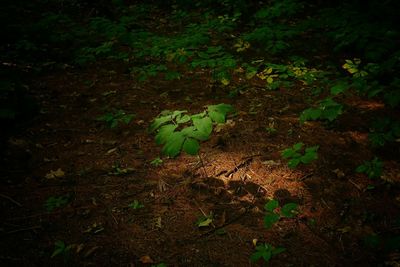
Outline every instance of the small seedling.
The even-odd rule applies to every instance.
[[[54,197],[55,196],[50,197],[46,200],[45,207],[48,212],[51,212],[56,209],[65,206],[69,201],[69,195],[64,195],[66,196]]]
[[[133,202],[128,205],[128,207],[135,210],[138,209],[144,208],[144,205],[137,200],[134,200]]]
[[[151,165],[155,167],[157,167],[163,164],[163,160],[159,157],[156,158],[150,162]]]
[[[284,150],[281,154],[283,158],[288,159],[289,159],[288,166],[293,169],[297,167],[300,163],[307,164],[308,164],[312,161],[317,159],[318,157],[317,151],[319,148],[319,146],[313,146],[305,149],[303,156],[300,152],[302,149],[304,144],[301,141],[300,143],[296,143],[292,148],[288,148]]]
[[[62,241],[59,240],[54,243],[55,247],[53,252],[51,256],[51,258],[53,258],[59,255],[65,256],[64,257],[64,259],[66,259],[70,250],[72,247],[72,245],[68,245],[68,246]]]
[[[363,173],[367,175],[370,178],[375,179],[373,178],[378,178],[382,175],[383,167],[383,162],[381,161],[376,157],[371,161],[364,161],[364,163],[356,168],[356,172],[359,173]]]
[[[200,216],[196,222],[196,224],[199,228],[202,227],[208,227],[211,223],[212,225],[213,219],[213,215],[210,211],[210,214],[205,216],[204,215]]]
[[[256,247],[256,252],[255,252],[251,255],[250,259],[252,262],[256,262],[261,259],[262,259],[267,263],[269,262],[272,257],[285,251],[286,249],[282,247],[278,247],[276,248],[271,245],[267,243],[264,243],[257,246]]]
[[[133,114],[127,114],[122,110],[121,109],[114,112],[110,112],[105,114],[104,115],[97,118],[98,121],[102,121],[106,123],[110,128],[114,128],[118,126],[119,123],[123,123],[128,124],[131,122],[135,115]]]
[[[275,210],[280,207],[279,206],[279,202],[276,200],[272,199],[265,204],[264,209],[266,210],[266,214],[264,217],[264,225],[267,229],[271,228],[274,224],[280,220],[280,218],[292,218],[298,214],[298,204],[294,203],[288,203],[281,207],[280,212],[280,213]]]

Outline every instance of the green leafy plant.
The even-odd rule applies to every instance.
[[[369,178],[373,178],[372,179],[381,177],[383,169],[383,162],[376,157],[374,157],[374,159],[370,161],[364,161],[364,163],[360,165],[356,168],[356,172],[358,173],[362,173],[366,174]]]
[[[266,211],[266,215],[264,217],[264,226],[268,229],[270,229],[274,224],[280,220],[280,218],[292,218],[298,214],[298,204],[294,203],[288,203],[281,207],[279,212],[275,211],[279,208],[279,202],[276,200],[272,199],[267,202],[264,207]]]
[[[44,205],[47,211],[50,212],[54,211],[55,209],[60,208],[64,206],[69,203],[70,199],[70,197],[69,195],[65,195],[63,196],[55,197],[53,196],[49,197],[46,201]]]
[[[53,258],[59,255],[62,255],[64,258],[65,260],[68,256],[69,252],[72,247],[72,245],[66,245],[63,241],[57,240],[54,245],[55,247],[53,252],[51,256],[51,258]]]
[[[137,200],[134,200],[133,202],[128,205],[128,207],[135,210],[138,209],[144,208],[144,205]]]
[[[265,243],[258,245],[255,249],[256,251],[251,255],[250,259],[252,262],[256,262],[261,259],[263,259],[264,262],[268,263],[272,257],[285,251],[286,249],[282,247],[278,247],[276,248],[273,246],[267,243]]]
[[[305,149],[304,154],[301,154],[302,149],[304,145],[304,143],[300,142],[301,143],[297,143],[290,148],[285,149],[282,153],[282,157],[289,160],[288,164],[289,168],[296,168],[300,163],[307,164],[308,164],[314,160],[318,159],[318,155],[317,152],[319,148],[319,146],[314,146],[306,148]]]
[[[318,106],[314,108],[310,108],[303,111],[300,116],[300,122],[302,125],[305,121],[312,120],[327,120],[330,122],[334,120],[341,114],[342,114],[342,110],[343,106],[332,99],[330,98],[326,98],[326,99],[319,101],[319,105]]]
[[[355,58],[352,60],[346,59],[345,62],[346,63],[342,65],[342,68],[346,70],[355,77],[357,78],[359,77],[363,77],[368,75],[368,72],[360,68],[361,60],[357,58]]]
[[[123,123],[128,124],[131,122],[135,115],[133,114],[126,114],[125,111],[124,111],[120,109],[116,111],[107,113],[97,118],[98,121],[102,121],[106,123],[110,128],[114,128],[118,126],[119,123]]]
[[[149,128],[149,133],[156,132],[155,140],[157,145],[164,145],[161,153],[172,158],[173,158],[179,155],[182,150],[191,155],[197,155],[200,148],[199,142],[208,140],[213,130],[213,123],[225,123],[227,114],[235,111],[231,105],[223,104],[219,104],[217,105],[209,105],[205,111],[194,115],[188,115],[186,110],[164,111],[153,121]]]

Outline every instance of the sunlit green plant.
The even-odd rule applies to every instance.
[[[208,140],[212,132],[214,123],[225,123],[227,114],[235,111],[231,105],[223,104],[219,104],[217,105],[209,105],[205,111],[194,115],[188,115],[186,110],[178,111],[180,110],[172,111],[166,110],[161,113],[152,123],[149,128],[150,133],[156,132],[155,140],[157,145],[164,145],[161,153],[172,158],[173,158],[179,155],[182,150],[191,155],[197,155],[200,148],[200,144],[199,142]]]
[[[304,145],[304,143],[300,142],[301,143],[297,143],[290,148],[285,149],[282,153],[282,157],[289,160],[288,164],[289,168],[296,168],[300,163],[304,164],[308,164],[314,160],[318,159],[318,155],[317,152],[319,148],[319,146],[314,146],[306,148],[305,149],[303,155],[301,152]]]

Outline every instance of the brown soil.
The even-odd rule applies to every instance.
[[[385,251],[382,247],[371,249],[363,245],[363,239],[373,232],[383,236],[398,232],[400,203],[399,190],[400,172],[398,143],[386,151],[377,151],[385,164],[384,179],[372,180],[361,174],[355,174],[354,169],[365,160],[370,160],[374,153],[368,144],[367,133],[372,114],[383,114],[387,112],[382,104],[353,97],[346,99],[346,111],[337,122],[328,127],[317,121],[299,126],[298,114],[307,107],[308,92],[296,88],[265,91],[252,84],[242,95],[235,98],[226,97],[231,86],[204,90],[208,85],[206,77],[190,77],[172,83],[155,78],[143,84],[122,73],[122,67],[110,62],[103,62],[83,70],[70,68],[52,72],[35,80],[31,88],[42,110],[27,129],[9,137],[2,158],[0,200],[2,219],[1,226],[0,261],[2,266],[145,266],[162,262],[170,266],[259,266],[250,263],[249,257],[254,251],[253,239],[286,248],[286,252],[272,258],[269,266],[377,266],[384,263],[399,264],[399,256]],[[175,159],[164,159],[164,163],[157,168],[149,163],[160,154],[160,149],[146,130],[153,118],[163,110],[187,109],[192,113],[201,111],[204,105],[230,103],[238,112],[232,122],[201,145],[200,158],[183,154]],[[273,197],[281,203],[294,202],[300,204],[300,214],[293,219],[282,219],[268,231],[263,225],[264,203]],[[282,150],[300,141],[308,146],[320,145],[318,160],[291,171],[280,155]],[[130,124],[111,129],[95,119],[113,107],[120,108],[137,116]],[[51,212],[45,211],[44,204],[48,198],[69,195],[69,204]],[[73,246],[67,258],[51,256],[57,239]],[[195,223],[198,218],[212,212],[214,220],[212,226],[199,228]],[[46,178],[47,173],[60,169],[66,174],[62,177]],[[128,207],[135,199],[144,204],[144,208],[134,209]],[[272,121],[278,131],[274,134],[268,133],[265,129]],[[114,174],[116,164],[122,169],[131,168],[128,173]],[[375,189],[367,191],[367,185],[374,185]]]

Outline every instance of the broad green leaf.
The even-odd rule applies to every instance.
[[[192,119],[191,118],[189,115],[185,115],[176,120],[177,123],[180,124],[188,122]]]
[[[187,110],[177,110],[173,112],[171,116],[172,116],[173,119],[178,118],[176,117],[182,114],[187,112]]]
[[[277,200],[273,199],[271,200],[270,200],[265,204],[264,209],[267,211],[273,212],[277,207],[278,209],[279,204]]]
[[[197,119],[193,119],[193,123],[197,130],[206,135],[210,135],[212,131],[212,120],[208,117],[203,117],[205,118]]]
[[[227,113],[229,113],[234,112],[234,108],[231,105],[222,103],[220,104],[214,105],[210,105],[208,106],[208,110],[209,112],[214,111],[221,113],[222,113],[225,117]]]
[[[294,203],[286,203],[281,209],[281,214],[285,217],[290,218],[294,217],[297,213],[298,204]]]
[[[316,152],[319,148],[318,144],[317,146],[313,146],[305,149],[305,153],[310,152]]]
[[[272,249],[272,255],[276,255],[281,253],[287,250],[286,249],[286,248],[281,247],[277,247],[277,248]]]
[[[250,257],[251,262],[256,262],[263,256],[264,252],[260,251],[257,251],[253,253]]]
[[[209,113],[209,117],[215,122],[220,123],[224,123],[225,121],[225,115],[219,112],[215,111],[210,111]]]
[[[315,108],[310,108],[303,111],[300,116],[300,123],[303,123],[308,120],[315,120],[319,119],[322,113],[322,110]]]
[[[199,150],[199,146],[200,146],[197,140],[190,138],[186,138],[186,139],[183,145],[183,150],[187,153],[191,155],[197,155]]]
[[[361,165],[357,167],[356,170],[357,173],[365,173],[367,170],[368,169],[366,165]]]
[[[172,158],[176,157],[180,153],[183,143],[185,139],[184,135],[180,132],[173,132],[168,139],[162,150],[162,153]]]
[[[167,142],[171,135],[177,127],[177,125],[171,124],[161,126],[155,138],[155,141],[157,145],[163,144]]]
[[[279,214],[278,214],[271,212],[272,213],[267,213],[264,217],[264,226],[268,229],[272,227],[275,223],[279,221],[280,217]]]
[[[295,159],[291,159],[288,163],[288,167],[292,169],[296,168],[300,162],[300,159],[298,158],[293,158]]]
[[[307,153],[300,158],[300,161],[305,164],[307,164],[318,158],[318,155],[314,152],[310,152],[312,153]]]
[[[341,82],[337,84],[332,87],[331,88],[330,93],[334,95],[338,95],[338,94],[342,93],[347,90],[349,86],[348,85],[346,82]]]
[[[291,148],[288,148],[284,150],[281,154],[284,159],[285,157],[285,159],[294,157],[295,154],[299,154],[296,152]]]
[[[293,145],[293,149],[296,151],[298,151],[303,147],[304,143],[300,142],[298,143],[297,143]]]
[[[172,121],[172,116],[168,115],[164,115],[164,116],[157,118],[156,118],[150,126],[148,130],[150,133],[154,131],[160,127],[162,125],[167,122]]]
[[[191,132],[186,136],[191,137],[200,141],[204,141],[208,140],[208,139],[210,135],[207,135],[207,134],[197,130],[195,130]]]

